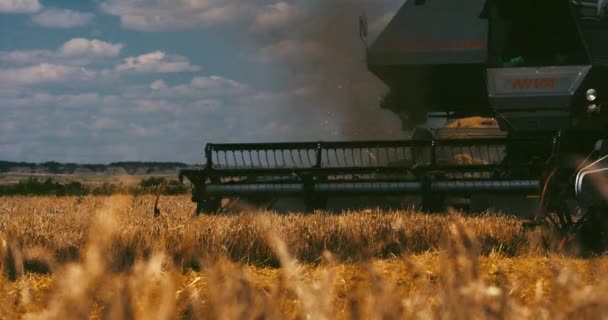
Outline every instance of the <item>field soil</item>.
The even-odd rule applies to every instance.
[[[230,214],[192,216],[194,206],[186,196],[160,198],[160,216],[152,216],[153,197],[147,196],[90,197],[0,197],[0,318],[15,319],[307,319],[544,319],[601,318],[608,314],[608,283],[603,276],[608,270],[608,258],[601,256],[583,259],[556,250],[557,238],[543,229],[524,229],[519,219],[502,215],[465,215],[454,212],[430,215],[411,211],[362,210],[335,214],[320,212],[312,214],[280,214],[243,207]]]

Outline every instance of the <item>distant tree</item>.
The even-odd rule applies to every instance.
[[[0,186],[0,194],[5,195],[48,195],[63,196],[86,195],[88,192],[87,188],[79,182],[71,182],[67,184],[62,184],[49,178],[42,181],[32,177],[18,182],[17,184]]]
[[[88,194],[88,190],[87,189],[82,183],[78,182],[71,182],[63,186],[63,190],[61,195],[78,196],[80,196]]]
[[[9,172],[13,167],[14,163],[5,161],[0,161],[0,173],[2,173]]]
[[[64,168],[63,169],[64,173],[71,174],[72,174],[75,172],[78,167],[78,165],[73,163],[68,163],[63,165]]]
[[[42,164],[42,167],[46,168],[47,172],[53,174],[59,174],[63,173],[61,164],[57,162],[47,162]]]

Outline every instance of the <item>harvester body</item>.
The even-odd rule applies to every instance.
[[[449,194],[468,196],[479,193],[511,193],[541,196],[540,212],[545,216],[554,211],[558,213],[559,222],[572,228],[575,224],[563,199],[571,198],[596,206],[600,192],[582,192],[603,176],[606,150],[604,140],[607,134],[608,68],[608,1],[586,2],[562,0],[408,0],[374,42],[367,49],[367,68],[390,88],[380,106],[394,112],[408,128],[425,122],[430,114],[442,113],[449,118],[484,117],[496,122],[496,127],[474,130],[445,129],[431,137],[401,141],[377,141],[242,144],[208,144],[205,150],[206,162],[204,168],[181,171],[180,178],[187,177],[193,184],[193,201],[198,204],[197,213],[219,211],[222,198],[237,197],[254,201],[296,196],[303,197],[309,209],[324,208],[328,197],[376,194],[420,194],[428,209],[439,203],[438,199]]]
[[[384,105],[399,115],[406,124],[415,124],[425,120],[428,112],[450,112],[459,117],[483,115],[496,118],[503,130],[511,132],[554,133],[558,130],[592,129],[603,132],[607,118],[600,114],[589,117],[589,101],[585,97],[588,90],[593,89],[598,93],[608,91],[608,19],[605,13],[606,3],[601,1],[591,3],[565,0],[489,0],[485,1],[465,0],[456,2],[447,0],[407,1],[395,17],[368,50],[368,68],[391,88]]]

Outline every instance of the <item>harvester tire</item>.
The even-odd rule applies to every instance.
[[[597,255],[602,254],[608,251],[608,208],[595,207],[589,209],[589,211],[583,219],[575,234],[575,239],[578,246],[582,255]]]

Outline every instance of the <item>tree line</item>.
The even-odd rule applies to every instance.
[[[112,168],[119,168],[125,170],[128,174],[133,174],[141,170],[145,170],[146,174],[149,174],[161,170],[174,170],[177,168],[185,168],[189,166],[183,163],[175,162],[116,162],[105,165],[106,164],[87,164],[65,163],[54,162],[34,163],[22,162],[0,161],[0,173],[10,172],[18,168],[25,168],[31,171],[40,170],[53,174],[72,174],[79,170],[85,170],[97,173],[103,173]]]
[[[14,184],[0,185],[0,195],[5,196],[73,196],[96,195],[131,194],[133,195],[150,194],[155,194],[161,184],[167,183],[161,194],[168,195],[174,195],[187,194],[189,191],[187,187],[176,180],[168,180],[162,177],[152,177],[141,180],[140,183],[134,186],[128,186],[120,184],[114,184],[107,182],[97,186],[86,185],[80,182],[75,181],[63,183],[57,181],[51,178],[41,179],[31,177]]]

